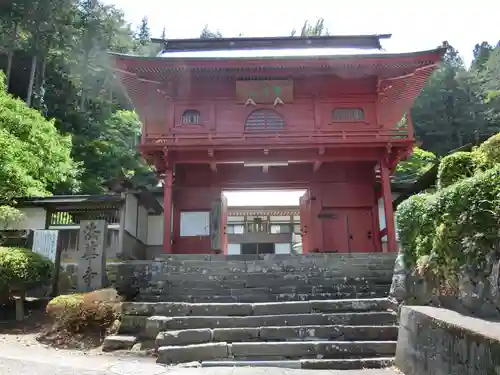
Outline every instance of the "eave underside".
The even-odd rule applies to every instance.
[[[315,76],[336,76],[346,80],[370,78],[377,83],[376,91],[379,96],[380,115],[378,123],[395,125],[409,108],[424,86],[427,79],[436,68],[443,50],[421,52],[420,54],[366,56],[334,58],[298,59],[221,60],[207,59],[186,60],[159,58],[148,59],[119,55],[113,55],[116,70],[133,105],[140,115],[144,114],[148,111],[162,110],[166,100],[171,100],[169,83],[183,81],[202,80],[208,84],[214,80],[277,79],[301,78]]]

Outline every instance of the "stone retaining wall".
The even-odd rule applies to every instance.
[[[419,375],[500,374],[500,323],[493,322],[462,315],[454,311],[427,306],[402,306],[400,316],[400,324],[396,355],[396,366],[406,375]]]
[[[443,288],[442,282],[434,278],[421,276],[416,272],[415,267],[409,266],[405,260],[404,253],[401,249],[396,259],[390,293],[390,297],[400,305],[430,305],[450,309],[466,315],[470,315],[487,319],[500,319],[500,250],[493,252],[485,267],[479,267],[472,265],[461,267],[457,275],[457,286],[452,289]]]

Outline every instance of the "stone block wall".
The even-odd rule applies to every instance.
[[[400,323],[395,364],[405,375],[421,375],[500,374],[500,323],[465,316],[453,311],[427,306],[402,306],[400,316]]]
[[[457,275],[457,285],[452,288],[443,288],[443,282],[432,277],[419,275],[415,268],[406,263],[403,251],[400,251],[396,259],[390,293],[390,297],[400,305],[429,305],[447,308],[463,314],[490,319],[500,319],[500,252],[494,252],[485,267],[476,267],[472,264],[461,268]]]

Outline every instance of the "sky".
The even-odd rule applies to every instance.
[[[303,190],[289,190],[287,191],[225,191],[224,195],[227,199],[228,206],[298,206],[300,197],[306,192]]]
[[[434,48],[446,40],[459,50],[467,65],[472,61],[472,50],[475,44],[485,40],[495,45],[500,38],[498,23],[498,13],[500,9],[500,2],[496,0],[455,1],[449,0],[421,0],[417,1],[403,0],[347,0],[343,1],[327,0],[290,1],[280,0],[251,0],[241,1],[219,0],[189,0],[177,1],[155,0],[104,0],[105,3],[112,4],[123,10],[128,21],[137,26],[145,15],[148,19],[153,37],[160,37],[162,30],[166,29],[167,38],[196,38],[205,25],[214,30],[218,30],[226,37],[235,37],[241,34],[246,37],[261,36],[288,36],[293,28],[299,31],[305,20],[315,21],[319,17],[323,17],[330,34],[361,34],[392,33],[392,38],[384,43],[384,47],[391,52],[404,52]]]
[[[455,1],[449,0],[346,0],[342,1],[328,0],[289,1],[281,0],[245,0],[241,1],[219,0],[184,0],[178,1],[156,0],[101,0],[123,10],[128,21],[137,28],[143,17],[147,16],[153,37],[159,38],[165,27],[167,38],[197,38],[206,24],[211,31],[219,30],[224,37],[289,36],[294,27],[299,32],[305,20],[313,22],[320,17],[324,18],[326,27],[330,34],[375,34],[392,33],[392,38],[382,44],[390,52],[406,52],[436,48],[445,39],[460,52],[467,66],[471,63],[473,46],[485,40],[495,45],[500,38],[500,29],[498,25],[498,16],[500,9],[500,1],[496,0]],[[297,205],[301,192],[292,191],[288,192],[227,192],[228,205]]]

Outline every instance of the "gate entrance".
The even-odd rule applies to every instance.
[[[400,160],[410,155],[415,141],[409,109],[446,50],[440,49],[408,53],[391,54],[382,50],[381,39],[389,36],[365,35],[285,38],[243,38],[208,40],[167,40],[159,57],[153,58],[114,54],[110,57],[144,126],[139,151],[158,172],[164,181],[163,198],[164,252],[169,253],[228,253],[230,248],[224,229],[227,210],[221,190],[292,188],[308,189],[299,206],[302,253],[381,251],[381,237],[377,209],[382,199],[388,251],[397,251],[390,182],[390,176]]]

